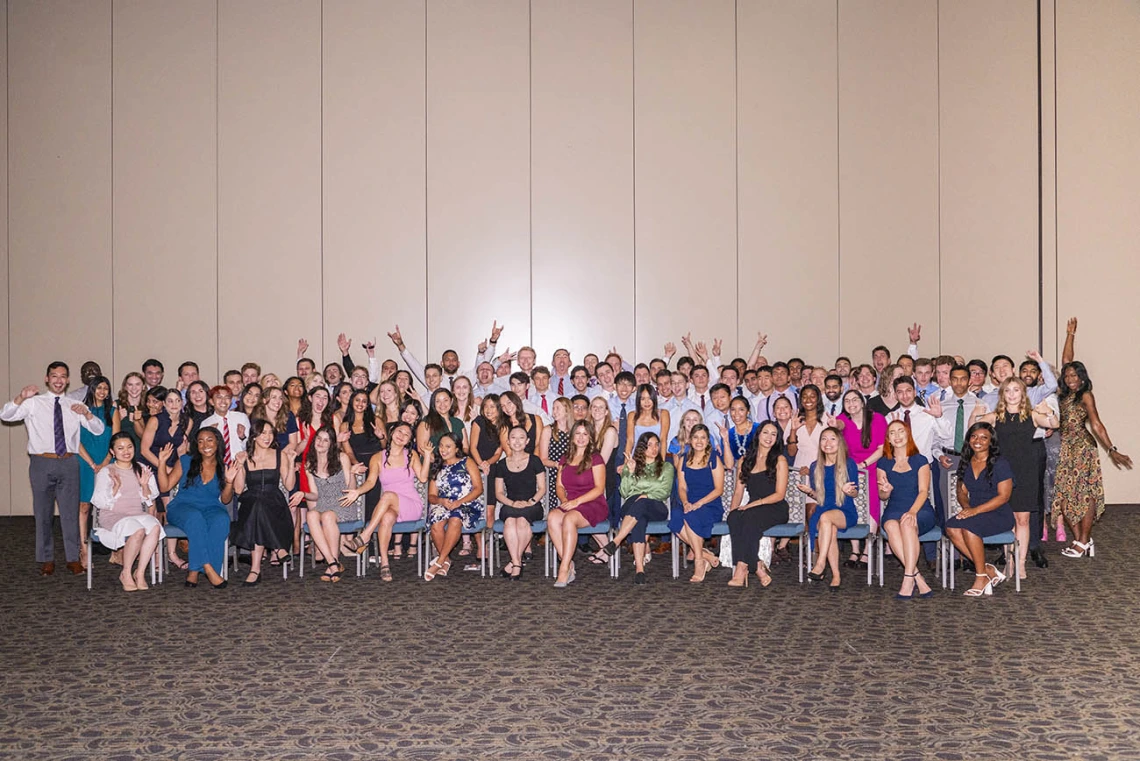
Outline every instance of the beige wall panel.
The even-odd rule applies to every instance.
[[[113,102],[114,248],[115,293],[114,314],[115,383],[152,355],[162,360],[173,383],[178,364],[189,359],[199,363],[201,378],[210,383],[220,379],[217,357],[216,11],[214,4],[183,2],[179,0],[120,0],[114,4]]]
[[[996,353],[1006,353],[1018,363],[1026,350],[1039,342],[1037,58],[1036,0],[959,0],[939,5],[939,93],[941,262],[941,343],[950,350],[988,361]],[[966,315],[985,316],[985,331]]]
[[[920,351],[930,355],[938,349],[938,201],[937,4],[932,0],[845,0],[839,4],[840,335],[842,351],[855,362],[869,362],[873,346],[886,343],[895,357],[906,349],[907,335],[903,325],[916,321],[925,326]]]
[[[536,0],[532,5],[532,193],[534,340],[541,362],[549,362],[555,348],[566,346],[576,364],[588,351],[603,354],[612,346],[632,358],[634,334],[633,155],[633,10],[631,1],[591,0],[567,4],[561,0]],[[568,316],[583,309],[585,294],[591,319],[573,319]],[[643,346],[642,356],[649,357],[653,350]]]
[[[516,348],[531,341],[529,131],[529,16],[527,0],[438,0],[428,4],[428,112],[427,185],[428,207],[428,357],[437,362],[443,349],[456,349],[465,367],[473,360],[476,343],[489,334],[494,318],[506,326],[499,349]]]
[[[0,401],[11,399],[15,394],[10,392],[9,377],[10,368],[9,351],[9,328],[7,302],[9,295],[8,268],[8,188],[7,155],[8,116],[6,106],[0,114],[0,134],[5,138],[0,149],[0,291],[5,297],[4,309],[0,309],[0,360],[6,363],[8,369],[0,373]],[[0,515],[11,515],[11,495],[10,428],[6,425],[0,425]],[[0,78],[5,105],[7,102],[7,9],[0,16]]]
[[[724,339],[724,356],[734,356],[737,350],[735,79],[735,9],[732,0],[636,0],[634,22],[635,109],[636,347],[639,358],[657,356],[666,340],[679,344],[681,334],[692,330],[694,340]]]
[[[321,6],[319,0],[233,0],[220,3],[218,20],[219,224],[218,266],[219,364],[225,369],[251,359],[284,378],[294,371],[297,336],[307,336],[319,352],[321,329],[321,70]]]
[[[839,310],[836,39],[837,11],[833,0],[787,3],[780,0],[744,0],[738,4],[738,110],[740,235],[738,301],[741,356],[747,357],[759,330],[770,338],[764,355],[771,361],[798,355],[810,363],[831,364],[837,355]]]
[[[1075,357],[1085,363],[1095,387],[1098,409],[1113,441],[1121,450],[1140,461],[1140,421],[1135,403],[1135,382],[1140,366],[1134,347],[1140,344],[1140,323],[1135,316],[1137,273],[1137,242],[1140,238],[1140,218],[1136,213],[1136,199],[1140,197],[1140,94],[1140,61],[1136,47],[1140,34],[1140,10],[1131,2],[1057,2],[1057,70],[1058,336],[1063,342],[1066,318],[1076,315],[1080,321]],[[1140,482],[1135,471],[1118,471],[1102,456],[1108,502],[1140,503]]]
[[[425,114],[425,1],[412,0],[378,3],[373,0],[326,0],[324,7],[323,123],[324,221],[324,336],[309,336],[314,358],[320,354],[322,342],[326,363],[340,358],[335,336],[342,331],[352,338],[354,359],[365,362],[361,343],[378,337],[378,356],[397,356],[385,333],[398,323],[407,335],[407,345],[422,358],[426,347]]]
[[[8,10],[8,101],[9,241],[10,385],[42,384],[47,363],[59,357],[72,367],[73,387],[78,385],[79,366],[86,359],[96,359],[109,371],[112,363],[111,198],[111,5],[109,2],[10,2]],[[11,429],[12,513],[31,514],[27,475],[26,434],[23,425]]]

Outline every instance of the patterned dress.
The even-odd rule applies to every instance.
[[[443,465],[437,475],[435,481],[438,494],[443,499],[455,499],[470,492],[473,487],[473,482],[467,468],[467,458],[462,458],[450,465]],[[449,510],[438,503],[430,506],[429,524],[433,524],[455,517],[461,518],[463,529],[467,531],[473,530],[482,519],[484,514],[484,505],[481,497],[459,505]]]
[[[1098,520],[1105,508],[1103,480],[1099,455],[1096,441],[1087,428],[1088,415],[1085,409],[1072,395],[1060,400],[1061,424],[1061,444],[1055,475],[1052,520],[1054,528],[1063,516],[1071,525],[1080,522],[1091,508]]]
[[[571,438],[568,433],[563,433],[559,439],[557,429],[552,429],[548,448],[549,460],[555,462],[560,462],[568,453]],[[548,476],[548,494],[549,506],[552,510],[561,504],[556,491],[558,468],[546,468]]]

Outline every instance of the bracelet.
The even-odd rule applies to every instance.
[[[1114,453],[1118,452],[1118,448],[1114,445],[1109,448],[1109,453]]]

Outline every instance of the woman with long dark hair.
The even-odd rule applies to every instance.
[[[210,388],[208,384],[201,380],[195,380],[188,385],[186,389],[185,414],[190,418],[190,429],[187,435],[193,449],[196,433],[205,419],[211,416],[214,412],[209,403],[209,394]]]
[[[887,436],[887,422],[885,417],[872,409],[859,391],[853,389],[846,392],[842,398],[843,411],[835,417],[834,426],[841,431],[850,457],[855,461],[857,468],[866,470],[869,485],[873,487],[879,483],[878,462],[882,455]],[[880,520],[881,506],[878,488],[868,488],[868,510],[873,534]],[[859,542],[855,539],[852,543],[852,553],[844,565],[849,568],[866,568],[867,560],[865,550],[861,559]]]
[[[130,433],[137,454],[141,441],[141,436],[146,422],[142,420],[146,405],[146,392],[145,379],[140,372],[129,372],[123,379],[118,396],[117,405],[120,421],[120,429]],[[135,426],[140,423],[138,430]]]
[[[177,496],[171,500],[168,510],[168,522],[187,534],[189,549],[189,570],[185,586],[196,587],[203,572],[212,586],[219,589],[228,585],[221,575],[225,561],[225,543],[230,533],[230,512],[226,506],[234,497],[234,482],[245,461],[246,453],[240,452],[226,469],[224,461],[224,445],[221,433],[215,428],[207,426],[198,431],[194,455],[185,454],[170,464],[169,454],[173,453],[173,447],[168,443],[164,448],[157,473],[159,487],[167,492],[178,486]]]
[[[622,519],[614,538],[600,550],[607,557],[615,556],[622,541],[628,536],[631,542],[635,561],[634,585],[646,584],[644,565],[647,553],[646,528],[649,521],[665,521],[669,514],[668,502],[673,489],[675,474],[674,466],[664,459],[660,436],[655,431],[644,431],[639,437],[630,457],[623,464],[621,474],[620,495],[622,499]]]
[[[508,447],[506,436],[510,428],[517,426],[522,427],[527,431],[528,436],[527,453],[536,454],[538,441],[541,437],[544,425],[541,419],[534,414],[525,412],[522,399],[515,393],[510,390],[500,395],[499,403],[505,423],[500,428],[500,443],[505,451]]]
[[[247,455],[235,478],[234,490],[239,496],[238,516],[234,529],[234,542],[236,546],[251,549],[251,569],[243,585],[252,586],[261,582],[261,558],[267,550],[274,554],[270,565],[278,565],[288,560],[293,538],[293,522],[289,503],[281,489],[292,491],[296,480],[294,444],[290,443],[282,450],[278,448],[278,432],[272,422],[262,419],[252,420]]]
[[[382,429],[375,419],[367,392],[363,390],[354,390],[351,395],[350,400],[343,413],[344,432],[348,433],[348,438],[341,445],[343,451],[349,458],[351,466],[361,465],[368,469],[375,455],[384,449],[380,434]],[[376,480],[372,480],[368,488],[361,491],[365,496],[365,519],[370,521],[374,516],[374,512],[381,496],[381,489]]]
[[[238,403],[238,410],[244,414],[251,420],[256,417],[255,412],[260,404],[263,391],[262,386],[258,383],[252,383],[245,386],[242,391]]]
[[[856,525],[858,514],[854,499],[858,489],[858,476],[856,463],[849,457],[842,434],[836,428],[828,427],[820,434],[818,458],[808,470],[811,477],[810,485],[799,484],[799,489],[811,498],[816,506],[809,520],[808,531],[812,538],[818,537],[818,557],[808,576],[813,582],[822,580],[825,567],[830,566],[832,573],[830,588],[835,592],[840,586],[837,531]]]
[[[1077,558],[1096,553],[1090,531],[1105,509],[1103,479],[1097,447],[1098,443],[1106,449],[1113,466],[1131,470],[1132,460],[1114,446],[1100,417],[1092,391],[1093,385],[1082,361],[1069,361],[1062,369],[1059,393],[1061,433],[1061,445],[1055,479],[1055,489],[1052,513],[1055,526],[1060,519],[1068,525],[1073,536],[1072,545],[1061,551],[1066,557]],[[1071,331],[1075,332],[1075,321],[1070,321]]]
[[[161,523],[150,512],[158,493],[158,488],[151,468],[140,465],[135,459],[134,445],[128,432],[117,432],[111,436],[109,449],[112,459],[96,474],[90,501],[99,511],[95,537],[102,544],[112,550],[123,549],[123,567],[119,578],[125,592],[149,589],[146,579],[146,566],[154,555],[164,534]],[[93,386],[101,380],[97,378],[89,385]]]
[[[555,587],[563,588],[576,579],[573,555],[578,543],[578,531],[587,525],[595,526],[607,518],[609,510],[605,495],[606,475],[605,462],[595,448],[593,432],[589,423],[579,420],[571,429],[571,443],[568,453],[561,463],[556,481],[559,505],[548,512],[548,536],[554,544],[560,562]]]
[[[423,505],[415,482],[426,483],[430,472],[431,456],[434,449],[429,440],[424,451],[416,452],[412,446],[412,424],[400,420],[389,429],[387,448],[376,453],[369,460],[366,480],[361,486],[346,491],[340,505],[346,507],[358,498],[375,490],[382,493],[368,523],[361,532],[351,540],[351,550],[363,552],[373,531],[378,531],[381,580],[392,581],[388,562],[388,549],[392,536],[392,527],[396,522],[413,521],[423,517]]]
[[[455,398],[451,391],[442,387],[437,389],[431,396],[428,409],[418,428],[416,436],[417,446],[422,449],[425,442],[430,442],[437,451],[439,443],[443,436],[450,433],[458,436],[461,444],[466,441],[466,430],[462,421],[455,416],[456,406]]]
[[[96,436],[84,427],[80,429],[79,463],[80,487],[79,521],[80,553],[81,563],[86,561],[86,545],[88,538],[88,523],[97,474],[113,460],[110,446],[113,435],[120,432],[120,418],[112,400],[110,380],[103,376],[96,376],[89,382],[83,402],[93,414],[105,423],[103,432]]]
[[[338,582],[344,570],[340,562],[341,536],[338,522],[357,519],[355,501],[342,508],[341,501],[350,484],[355,487],[355,479],[351,474],[351,464],[347,455],[336,447],[336,433],[331,425],[321,425],[313,435],[304,462],[304,470],[306,483],[307,523],[317,551],[328,565],[320,580],[330,582]],[[325,401],[328,397],[327,389],[321,386]]]
[[[142,439],[141,454],[157,473],[161,468],[160,453],[170,444],[170,452],[166,457],[166,465],[172,467],[177,458],[190,452],[188,433],[192,422],[185,413],[181,392],[176,389],[167,389],[163,397],[163,408],[147,421]],[[167,542],[167,551],[168,561],[178,569],[187,570],[187,562],[177,554],[177,541],[170,538]],[[156,503],[157,512],[165,513],[165,500],[169,493],[164,489]]]
[[[532,524],[544,517],[542,501],[548,487],[546,468],[538,457],[525,451],[528,438],[525,430],[517,426],[508,433],[509,452],[495,464],[490,475],[493,485],[492,494],[496,495],[500,505],[498,517],[503,523],[503,535],[511,560],[503,569],[502,575],[512,579],[520,579],[523,567],[523,554],[532,539]]]
[[[759,558],[759,543],[765,531],[788,522],[789,508],[785,498],[789,477],[789,469],[786,459],[782,456],[783,442],[779,426],[770,420],[760,425],[740,462],[736,487],[727,520],[730,533],[734,567],[733,576],[727,585],[735,587],[747,586],[749,577],[754,571],[763,587],[770,585],[772,580],[768,570]],[[742,501],[745,490],[748,495],[749,502]]]
[[[996,435],[992,426],[985,422],[972,424],[965,434],[966,450],[962,455],[958,469],[957,500],[962,510],[945,522],[946,533],[957,549],[974,564],[976,578],[974,585],[964,594],[970,597],[991,596],[993,587],[1007,578],[996,567],[985,562],[983,537],[1010,531],[1014,525],[1013,514],[1009,504],[1014,482],[1013,472],[1007,460],[1001,457]]]
[[[430,539],[437,551],[437,557],[432,560],[423,578],[429,582],[436,576],[447,576],[451,566],[450,554],[458,542],[463,529],[472,530],[482,521],[484,515],[483,490],[483,479],[474,461],[465,455],[462,446],[462,433],[448,432],[439,439],[439,455],[434,479],[430,481],[428,494],[429,510]]]
[[[690,433],[688,451],[682,456],[677,487],[680,506],[674,506],[669,524],[670,531],[691,548],[694,559],[694,573],[690,580],[694,583],[702,583],[709,568],[719,567],[719,558],[704,548],[704,541],[711,538],[713,525],[723,519],[724,509],[722,500],[725,471],[723,459],[713,450],[711,433],[704,423],[694,425]]]

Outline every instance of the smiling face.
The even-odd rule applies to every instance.
[[[513,419],[517,412],[517,406],[513,400],[506,396],[500,397],[500,408],[503,414],[508,417]]]
[[[414,425],[418,422],[419,418],[418,412],[413,405],[409,404],[403,408],[400,414],[400,419],[401,421],[410,425]]]
[[[1003,393],[1003,397],[1008,411],[1017,411],[1020,407],[1024,398],[1024,393],[1020,384],[1011,382],[1006,385]]]
[[[1013,364],[1008,360],[1003,358],[999,358],[991,365],[991,376],[995,384],[999,385],[1006,380],[1013,377]]]
[[[312,445],[315,451],[319,454],[326,455],[332,448],[333,443],[331,434],[325,429],[320,429],[314,436]]]
[[[320,388],[315,390],[310,394],[311,406],[314,415],[319,416],[327,409],[330,402],[329,394],[326,388]]]
[[[779,397],[773,405],[773,415],[780,424],[782,428],[786,428],[793,415],[793,408],[790,401],[785,397]]]
[[[232,402],[232,396],[227,390],[215,393],[211,399],[211,403],[214,411],[217,415],[224,417],[229,410]]]
[[[590,444],[590,433],[588,427],[583,425],[575,426],[572,440],[575,447],[578,451],[583,451]]]
[[[445,419],[450,416],[450,412],[453,402],[453,398],[450,393],[442,392],[437,392],[434,398],[433,403],[434,410]]]
[[[517,454],[523,452],[529,443],[529,439],[526,431],[521,428],[513,428],[508,435],[508,445],[513,452]]]
[[[759,449],[765,451],[769,450],[776,444],[778,427],[770,421],[766,421],[761,427],[757,433]]]
[[[262,393],[261,389],[255,386],[249,388],[244,395],[242,399],[243,406],[248,410],[251,410],[259,404]]]
[[[520,369],[528,374],[534,369],[537,358],[533,349],[529,347],[524,347],[518,351],[517,359]]]
[[[120,438],[115,441],[112,447],[112,452],[116,462],[123,464],[129,464],[134,458],[135,449],[132,441],[128,438]]]
[[[255,438],[256,443],[260,448],[265,449],[271,448],[275,438],[275,433],[272,425],[262,425]]]
[[[56,367],[49,371],[45,378],[45,383],[52,393],[57,394],[62,394],[65,390],[69,381],[69,373],[67,369],[62,367]]]
[[[814,411],[818,409],[819,403],[819,396],[815,389],[811,388],[805,388],[801,394],[800,399],[801,408],[808,411]]]
[[[356,416],[362,415],[369,406],[369,401],[366,394],[354,393],[351,402],[352,408]]]
[[[147,386],[153,388],[161,385],[164,377],[164,373],[162,369],[155,365],[148,365],[143,371]]]
[[[599,396],[590,402],[589,408],[590,418],[596,422],[600,422],[611,415],[608,404],[605,399]]]
[[[323,375],[326,383],[334,388],[342,382],[344,375],[339,364],[331,363],[325,367]]]
[[[985,428],[979,428],[969,436],[968,444],[973,454],[973,457],[984,460],[988,458],[988,453],[992,440],[992,434]]]
[[[292,399],[300,399],[305,393],[304,385],[303,381],[298,378],[291,378],[286,384],[284,389],[288,397]]]
[[[438,445],[439,454],[443,461],[450,464],[456,460],[457,454],[457,448],[454,442],[450,436],[443,436]]]
[[[391,434],[391,440],[396,448],[406,448],[409,444],[412,438],[412,430],[409,424],[403,423],[395,427]]]
[[[476,374],[477,380],[481,385],[486,386],[490,385],[494,379],[494,368],[492,364],[488,362],[481,362],[476,370]]]
[[[109,384],[101,382],[94,388],[94,399],[99,404],[105,403],[111,392]]]
[[[1075,369],[1071,367],[1069,367],[1064,370],[1062,378],[1065,385],[1071,392],[1075,392],[1079,390],[1082,384],[1079,376]]]
[[[690,445],[695,452],[703,452],[709,447],[709,439],[708,432],[702,428],[691,432],[690,441]]]
[[[824,393],[828,400],[832,402],[839,400],[842,393],[843,388],[841,380],[834,378],[833,379],[824,381]]]
[[[823,454],[835,456],[838,451],[839,447],[838,435],[832,430],[825,430],[820,437],[819,449]]]
[[[909,383],[901,383],[895,390],[895,396],[897,400],[902,407],[909,407],[914,404],[916,393],[914,387]]]
[[[949,373],[949,384],[954,394],[958,397],[962,397],[967,393],[969,386],[969,372],[964,368],[959,368]]]
[[[843,399],[843,407],[846,414],[853,420],[860,420],[863,414],[864,408],[864,401],[862,395],[857,392],[848,392]]]
[[[164,407],[167,413],[173,418],[179,414],[183,407],[183,403],[180,392],[173,390],[168,392],[164,399]]]
[[[265,401],[265,409],[274,417],[284,404],[285,399],[284,394],[279,388],[271,388],[268,392]]]
[[[683,415],[681,421],[680,429],[687,435],[689,434],[694,426],[702,422],[702,418],[699,412],[692,410],[688,410]]]
[[[145,388],[144,380],[136,376],[129,376],[125,382],[125,388],[127,392],[128,399],[136,401],[139,400]]]
[[[743,424],[748,420],[749,412],[749,406],[747,402],[740,397],[736,397],[730,402],[729,409],[730,418],[734,424],[738,426]]]
[[[1033,364],[1024,364],[1019,371],[1019,375],[1021,379],[1026,386],[1031,388],[1037,385],[1040,379],[1041,372],[1039,367]]]
[[[208,397],[207,391],[199,384],[194,384],[187,390],[187,396],[192,405],[197,409],[200,409],[206,405]]]
[[[887,438],[894,449],[896,457],[906,457],[906,452],[909,438],[909,434],[905,424],[900,421],[895,421],[890,424],[887,434]]]
[[[197,441],[197,448],[200,455],[205,462],[213,461],[218,450],[218,445],[216,437],[208,431],[202,431],[198,433]]]

